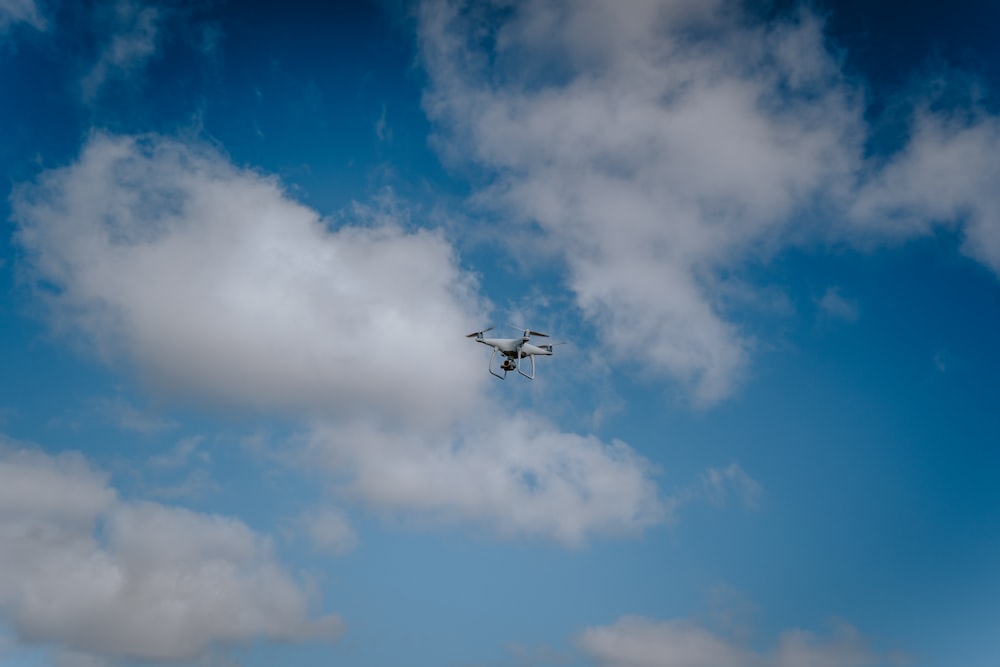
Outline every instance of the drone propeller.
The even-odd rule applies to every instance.
[[[523,336],[527,337],[528,336],[549,337],[547,334],[529,329],[525,327],[518,326],[511,324],[508,325],[518,330],[523,332]]]
[[[466,335],[467,338],[481,337],[484,334],[494,329],[492,326],[480,331],[479,331]]]

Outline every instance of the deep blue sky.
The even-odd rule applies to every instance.
[[[492,7],[451,2],[245,3],[43,2],[0,0],[0,166],[5,176],[0,247],[0,660],[15,665],[598,665],[602,667],[996,665],[1000,610],[1000,415],[1000,236],[997,8],[987,3],[580,3],[551,0]],[[462,337],[488,324],[516,336],[512,323],[546,331],[565,344],[539,363],[536,381],[487,375],[488,350]]]

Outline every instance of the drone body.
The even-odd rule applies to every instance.
[[[525,329],[522,336],[517,338],[485,338],[484,334],[494,328],[490,327],[481,331],[468,334],[466,338],[474,338],[478,342],[493,348],[488,368],[491,374],[500,379],[504,379],[507,373],[515,370],[524,377],[533,380],[535,375],[534,356],[551,356],[553,352],[553,344],[535,345],[530,342],[530,336],[547,337],[547,334]],[[494,370],[494,361],[498,353],[502,354],[504,358],[499,368],[503,373],[502,375]],[[530,374],[521,369],[521,359],[528,359],[530,364]]]

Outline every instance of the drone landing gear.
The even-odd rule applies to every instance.
[[[533,380],[535,375],[535,367],[533,355],[523,355],[516,359],[506,358],[503,360],[499,367],[503,374],[502,375],[494,370],[494,362],[498,351],[495,347],[490,357],[489,370],[490,373],[501,380],[505,379],[507,373],[515,370],[520,374],[530,380]],[[530,362],[530,374],[526,373],[522,370],[520,360],[526,357]]]
[[[530,380],[534,380],[535,372],[534,355],[525,355],[525,358],[529,360],[531,369],[530,375],[524,372],[521,367],[524,362],[517,364],[516,368],[518,373]]]
[[[505,359],[503,363],[500,367],[503,371],[503,375],[499,374],[498,372],[494,371],[494,361],[498,351],[497,348],[494,348],[490,358],[489,367],[489,372],[496,377],[502,380],[504,379],[509,369],[507,367],[509,360]]]

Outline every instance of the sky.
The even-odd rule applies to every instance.
[[[354,667],[988,667],[1000,658],[1000,192],[1000,12],[993,3],[718,0],[450,0],[307,3],[0,0],[0,225],[0,663],[36,667],[347,665]],[[492,325],[501,336],[531,328],[562,344],[538,363],[535,381],[488,374],[489,349],[463,337]]]

